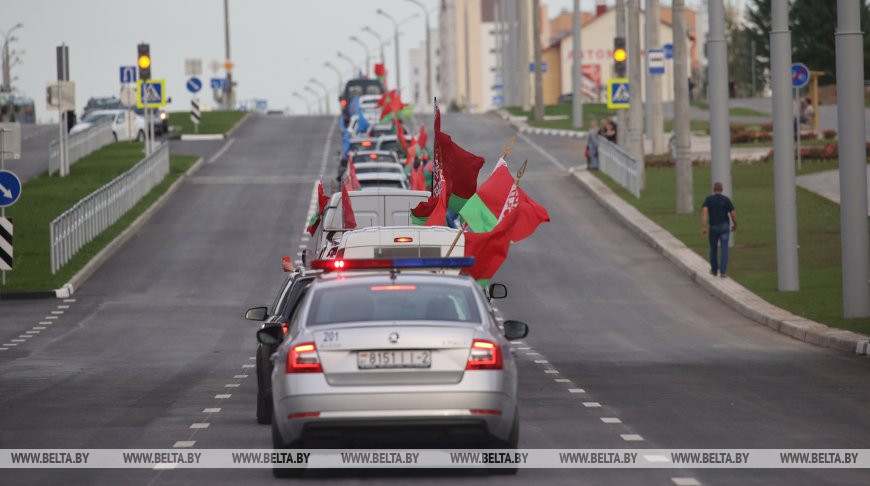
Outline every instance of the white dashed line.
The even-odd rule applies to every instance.
[[[548,360],[535,360],[533,361],[537,364],[547,364],[549,363]]]
[[[544,373],[551,374],[559,374],[559,371],[554,369],[549,369],[544,371],[546,372]]]
[[[68,305],[58,305],[57,308],[60,309],[68,309],[71,307]]]
[[[583,402],[583,406],[587,408],[600,408],[601,406],[602,405],[598,402]]]
[[[242,365],[242,368],[253,368],[256,366],[253,364],[246,364]]]
[[[195,423],[191,424],[190,429],[204,429],[208,428],[210,424],[206,422],[203,422],[199,423]]]
[[[9,349],[5,347],[0,347],[0,351],[5,351]]]
[[[68,298],[70,299],[63,299],[63,302],[68,303],[72,303],[76,302],[76,299],[72,298]]]
[[[11,342],[14,343],[21,343],[26,341],[26,339],[12,339]]]
[[[196,442],[191,440],[189,441],[176,441],[174,445],[172,446],[175,448],[190,448],[194,446]]]
[[[642,441],[644,440],[640,435],[636,434],[620,434],[620,436],[623,440],[628,441]]]
[[[532,351],[527,352],[525,354],[529,356],[539,356],[540,354],[540,353]]]
[[[240,384],[236,384],[238,383],[234,384],[226,384],[225,387],[228,388],[235,388],[240,386]]]
[[[255,360],[257,358],[254,356],[252,356],[247,359],[251,360]]]
[[[213,398],[218,399],[228,399],[233,395],[229,394],[218,394]]]
[[[581,394],[585,393],[585,390],[580,388],[572,388],[568,390],[568,392],[574,394]]]
[[[232,378],[237,379],[243,379],[248,377],[248,375],[244,374],[240,374],[242,375],[236,375]]]
[[[28,334],[39,334],[40,332],[40,330],[30,330],[25,332]]]
[[[557,378],[553,381],[560,383],[570,383],[571,381],[570,379],[562,378]]]
[[[51,314],[57,315],[61,315],[65,312],[61,310],[54,310],[56,311],[51,311]]]
[[[12,347],[17,346],[17,343],[4,343],[3,346],[8,347]]]
[[[221,408],[205,408],[204,410],[203,408],[203,413],[217,413],[221,411]]]
[[[653,463],[666,463],[671,461],[667,456],[658,454],[651,454],[649,455],[645,455],[643,456],[646,461]]]
[[[34,326],[33,329],[36,330],[44,330],[47,328],[43,326]]]
[[[44,319],[49,320],[54,320],[58,319],[58,316],[57,316],[51,315],[53,316],[45,316]]]
[[[28,339],[33,336],[29,334],[23,334],[18,336],[19,338]]]
[[[614,417],[601,417],[600,419],[603,423],[612,424],[618,424],[622,423],[621,419]]]
[[[40,321],[39,324],[42,325],[47,325],[52,324],[52,322],[48,321]]]
[[[671,479],[674,484],[678,486],[699,486],[702,484],[694,478],[688,477],[675,477]]]
[[[529,350],[532,348],[528,347],[518,347],[515,349],[520,350]]]

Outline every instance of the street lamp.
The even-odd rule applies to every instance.
[[[350,40],[357,43],[362,46],[365,54],[366,64],[366,76],[369,77],[370,73],[370,63],[369,50],[366,44],[359,39],[359,38],[355,36],[350,36]]]
[[[320,97],[319,93],[309,86],[305,86],[305,88],[304,89],[314,95],[315,99],[315,103]],[[317,112],[322,113],[321,109],[320,108]]]
[[[391,21],[394,27],[395,53],[395,58],[396,67],[395,65],[396,77],[396,89],[401,90],[400,63],[399,29],[398,22],[390,15],[381,9],[379,7],[376,12],[377,14],[385,17]]]
[[[338,93],[341,93],[342,91],[343,86],[342,77],[340,70],[330,62],[326,61],[324,64],[324,66],[329,68],[333,70],[336,74],[338,77]]]
[[[366,32],[374,36],[377,40],[379,46],[380,56],[380,61],[382,65],[385,62],[384,49],[384,40],[380,34],[379,34],[370,27],[366,26],[362,28],[362,32]]]
[[[431,83],[432,76],[431,51],[430,26],[429,19],[429,12],[425,5],[419,0],[406,0],[418,6],[423,10],[426,36],[426,89],[428,98],[427,103],[433,103],[433,95]]]
[[[19,39],[11,35],[13,32],[23,27],[23,24],[19,22],[14,26],[4,33],[0,32],[3,38],[2,53],[2,85],[0,85],[0,91],[11,91],[10,68],[10,61],[9,44]]]
[[[339,51],[337,54],[338,57],[350,63],[353,73],[351,78],[355,78],[359,70],[353,59]]]
[[[324,103],[326,110],[326,114],[330,116],[329,100],[329,96],[327,87],[323,84],[314,78],[311,78],[309,81],[323,89],[324,93]]]
[[[311,105],[309,100],[301,95],[299,92],[295,91],[292,94],[292,96],[300,99],[306,104],[307,112],[310,116],[311,112]]]

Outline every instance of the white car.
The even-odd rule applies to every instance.
[[[454,257],[463,256],[465,251],[464,242],[464,235],[458,230],[446,227],[432,226],[415,226],[408,226],[370,227],[349,231],[343,234],[339,243],[335,258],[340,259],[413,258]]]
[[[365,191],[377,189],[399,189],[408,190],[409,186],[407,178],[403,172],[369,172],[365,173],[357,173],[357,179],[360,186],[360,190]]]
[[[362,174],[377,173],[399,174],[404,175],[403,165],[393,162],[366,162],[362,163],[354,163],[355,170],[358,175]]]
[[[111,123],[111,128],[115,141],[128,141],[132,140],[141,141],[145,141],[145,131],[146,127],[144,118],[136,114],[133,110],[119,109],[108,109],[106,110],[95,110],[90,112],[78,123],[71,129],[70,135],[82,132],[100,123]]]

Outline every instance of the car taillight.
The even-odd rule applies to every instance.
[[[341,101],[341,106],[344,107],[347,105],[347,100],[343,99]]]
[[[281,323],[283,334],[287,334],[289,331],[289,325],[287,321]]]
[[[295,345],[291,348],[287,356],[286,369],[286,373],[323,372],[316,350],[316,345],[312,342]]]
[[[472,343],[471,352],[468,359],[466,370],[474,370],[503,369],[503,364],[501,351],[498,345],[488,340],[475,339]]]

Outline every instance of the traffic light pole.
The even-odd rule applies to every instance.
[[[626,149],[628,138],[628,121],[627,110],[621,109],[617,111],[617,144]],[[625,38],[626,33],[625,4],[625,0],[616,0],[615,9],[615,33],[617,37]]]
[[[578,129],[583,126],[582,82],[582,60],[581,37],[581,23],[580,0],[574,0],[573,4],[572,27],[573,49],[572,60],[572,126]]]
[[[674,126],[676,150],[676,213],[681,214],[692,213],[694,208],[693,199],[693,177],[690,153],[690,133],[689,110],[687,55],[687,32],[684,13],[685,9],[685,0],[673,0],[673,23],[674,73],[673,79],[674,87]]]
[[[643,112],[641,82],[641,73],[642,65],[640,57],[640,32],[639,19],[640,15],[639,0],[628,0],[627,22],[628,26],[628,54],[627,58],[630,90],[628,144],[627,151],[638,161],[639,175],[639,184],[642,190],[645,185],[644,151],[643,144]]]
[[[709,24],[707,47],[709,63],[708,72],[708,91],[710,118],[711,160],[712,183],[719,182],[723,185],[723,193],[727,196],[733,198],[731,176],[729,113],[728,101],[729,97],[728,88],[729,75],[727,61],[727,43],[725,36],[723,0],[709,0],[708,20]],[[733,246],[734,237],[729,240]]]

